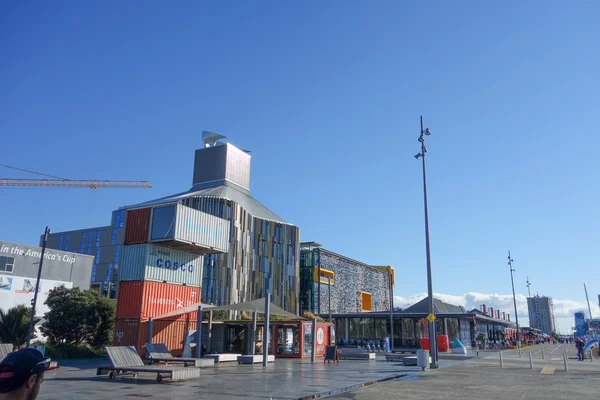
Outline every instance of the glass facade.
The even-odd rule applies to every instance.
[[[357,344],[361,341],[380,341],[390,335],[390,325],[389,316],[379,315],[361,317],[355,316],[334,318],[335,325],[338,339],[338,343],[351,344]],[[436,320],[437,335],[447,335],[450,346],[457,337],[465,346],[474,346],[474,334],[482,333],[490,340],[502,340],[506,326],[502,324],[484,321],[473,322],[471,315],[466,314],[462,317],[445,318],[440,316]],[[420,338],[428,338],[428,321],[423,317],[406,317],[394,316],[393,321],[394,327],[393,344],[394,348],[420,348]]]
[[[299,228],[283,223],[263,219],[255,217],[234,201],[221,198],[192,196],[181,201],[183,205],[226,219],[230,222],[231,239],[229,253],[204,255],[204,270],[202,284],[202,302],[219,305],[244,302],[263,297],[269,291],[275,304],[291,312],[297,312],[299,287]]]

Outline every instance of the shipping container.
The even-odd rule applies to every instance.
[[[125,244],[136,244],[147,243],[149,235],[151,210],[150,208],[142,208],[144,209],[127,210],[126,223]]]
[[[149,280],[169,283],[184,284],[191,286],[201,286],[203,263],[203,256],[151,244],[140,244],[136,245],[128,245],[124,246],[120,267],[120,281],[134,281]]]
[[[200,254],[227,253],[229,245],[230,222],[226,220],[194,209],[180,204],[172,204],[165,206],[157,207],[153,209],[151,220],[150,242],[159,243],[166,246]]]
[[[124,281],[119,283],[119,291],[117,301],[117,311],[116,315],[118,319],[144,319],[156,317],[181,308],[200,302],[201,296],[201,287],[166,283],[150,281]],[[197,313],[186,314],[191,320],[197,320]],[[185,313],[177,318],[182,319],[187,318]]]
[[[183,351],[184,336],[186,330],[196,330],[197,326],[197,321],[179,320],[154,320],[152,326],[152,343],[164,343],[170,352],[175,356],[180,356]],[[139,353],[141,357],[145,357],[145,346],[148,336],[147,332],[148,326],[148,322],[135,319],[118,319],[115,324],[114,345],[119,346],[134,346]]]

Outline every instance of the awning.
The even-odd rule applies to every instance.
[[[203,306],[203,311],[219,311],[223,310],[228,311],[238,311],[255,312],[263,314],[265,313],[265,298],[263,298],[241,303],[233,304],[225,306],[216,306],[200,303],[193,304],[153,318],[154,320],[168,318],[192,312],[196,312],[199,306]],[[270,307],[270,315],[275,315],[295,319],[304,319],[281,308],[271,302]]]
[[[173,317],[188,313],[197,312],[199,306],[202,306],[203,310],[213,309],[216,306],[205,304],[200,302],[184,307],[180,308],[153,318],[153,320],[166,318]]]

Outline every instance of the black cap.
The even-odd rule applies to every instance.
[[[25,348],[7,355],[0,364],[0,393],[5,393],[10,392],[20,387],[31,375],[56,368],[58,367],[50,367],[50,358],[45,358],[40,351],[32,348]]]

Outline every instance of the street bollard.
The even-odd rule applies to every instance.
[[[522,354],[521,347],[518,347],[519,354],[519,358],[522,358]]]
[[[589,353],[590,355],[590,361],[593,362],[593,353],[591,349]]]
[[[503,365],[503,355],[501,350],[499,353],[500,362],[500,366],[502,369]]]
[[[567,353],[565,353],[567,352],[563,353],[564,366],[565,371],[569,371],[568,370]]]
[[[542,348],[542,359],[545,360],[545,350],[546,349]]]
[[[476,353],[477,358],[479,358],[479,350],[477,350]]]
[[[531,369],[535,368],[533,366],[532,354],[533,353],[529,352],[530,368]]]

